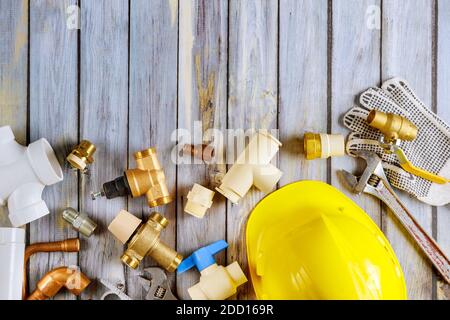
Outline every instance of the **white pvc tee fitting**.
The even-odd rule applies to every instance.
[[[282,144],[274,137],[268,133],[263,131],[258,131],[252,138],[247,146],[237,159],[235,163],[223,178],[222,183],[216,190],[222,194],[234,203],[237,203],[249,190],[253,185],[264,193],[268,193],[273,190],[283,173],[276,167],[269,163],[276,154]]]
[[[0,157],[0,206],[8,206],[10,223],[15,227],[26,224],[48,214],[49,210],[46,204],[42,199],[42,193],[45,186],[52,185],[63,180],[63,173],[60,165],[52,148],[46,139],[41,139],[32,143],[27,147],[22,146],[16,142],[13,132],[9,126],[0,127],[0,149],[2,152],[2,157]]]
[[[18,228],[0,228],[0,300],[22,300],[23,271],[24,265],[25,237],[25,230]]]
[[[184,211],[198,218],[203,218],[207,210],[211,207],[213,202],[212,200],[215,194],[216,193],[198,184],[194,184],[192,190],[188,193],[187,198],[187,202],[185,206]]]

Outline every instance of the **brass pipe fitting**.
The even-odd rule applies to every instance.
[[[123,263],[134,269],[136,269],[145,256],[149,256],[155,260],[158,264],[169,272],[173,272],[182,261],[182,256],[162,242],[160,239],[160,232],[168,225],[169,221],[157,212],[152,213],[146,223],[124,210],[122,210],[111,223],[108,228],[111,233],[120,241],[124,244],[127,244],[127,249],[120,259]]]
[[[418,132],[418,128],[410,121],[402,116],[390,113],[386,113],[376,110],[372,110],[369,114],[367,118],[367,123],[372,127],[379,130],[383,134],[385,143],[392,143],[399,139],[400,140],[411,141],[415,139]]]
[[[206,144],[200,144],[196,145],[190,144],[185,144],[182,149],[182,155],[185,156],[191,156],[204,161],[209,162],[215,157],[215,150],[213,146]]]
[[[123,176],[104,184],[102,192],[91,193],[93,199],[99,196],[105,196],[109,199],[130,195],[134,198],[146,195],[149,207],[154,207],[164,205],[171,202],[173,200],[169,193],[164,172],[157,157],[156,151],[153,147],[145,150],[134,153],[137,169],[130,169],[125,171]]]
[[[304,134],[304,150],[307,160],[311,160],[319,158],[323,158],[323,159],[334,156],[341,156],[345,155],[345,140],[343,136],[338,134],[334,134],[314,133],[308,132]]]
[[[94,162],[93,156],[96,151],[96,146],[87,140],[83,140],[77,145],[76,145],[66,159],[73,168],[78,170],[85,171],[88,165]]]
[[[27,274],[26,269],[28,260],[33,254],[41,252],[79,252],[80,248],[80,240],[76,238],[72,239],[68,239],[63,241],[44,243],[37,243],[27,246],[25,250],[24,261],[23,273],[23,277],[22,298],[25,299],[27,292]]]
[[[91,236],[95,230],[97,226],[97,224],[84,213],[80,213],[72,208],[68,207],[63,210],[61,215],[63,219],[71,225],[74,229],[82,234],[87,237]]]
[[[53,297],[59,292],[61,288],[65,287],[72,293],[77,296],[81,294],[91,282],[89,278],[81,272],[75,269],[67,267],[61,267],[53,270],[49,272],[38,282],[36,290],[26,299],[29,300],[45,300],[49,298]]]

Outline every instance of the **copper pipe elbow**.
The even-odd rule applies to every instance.
[[[37,243],[27,246],[25,250],[24,262],[23,273],[23,278],[22,299],[25,299],[27,292],[27,263],[30,257],[34,254],[40,252],[80,252],[80,240],[76,238],[73,239],[68,239],[63,241],[44,243]]]
[[[38,282],[36,290],[26,299],[29,300],[45,300],[49,298],[53,297],[64,287],[68,290],[75,295],[80,295],[83,290],[92,282],[86,275],[75,269],[67,267],[61,267],[53,270],[49,272]]]

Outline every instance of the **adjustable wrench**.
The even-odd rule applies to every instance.
[[[165,273],[161,268],[155,267],[152,267],[144,269],[144,273],[149,275],[150,279],[143,276],[139,276],[139,281],[144,288],[148,292],[144,300],[178,300],[171,291],[167,277]]]
[[[403,204],[393,190],[387,179],[382,166],[382,162],[376,153],[365,151],[360,151],[356,154],[367,162],[367,167],[361,176],[357,177],[346,171],[341,169],[341,173],[346,182],[353,192],[359,194],[363,192],[370,194],[378,198],[388,206],[399,220],[403,226],[412,237],[429,259],[446,282],[450,284],[450,263],[448,258],[432,237],[428,235]]]

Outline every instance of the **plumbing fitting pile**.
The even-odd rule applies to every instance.
[[[351,134],[346,147],[343,135],[307,132],[304,136],[304,152],[307,160],[348,155],[363,157],[369,164],[361,178],[342,171],[349,188],[356,193],[367,192],[386,202],[446,282],[450,281],[449,260],[433,239],[420,226],[395,194],[389,183],[416,196],[419,200],[436,205],[450,202],[449,180],[450,174],[450,129],[444,122],[426,108],[403,80],[393,79],[384,84],[382,89],[371,88],[361,96],[362,107],[353,108],[344,118],[344,124],[356,133]],[[362,275],[370,265],[366,261],[373,261],[375,269],[386,270],[376,279],[381,283],[363,283],[367,290],[353,290],[351,281],[346,283],[348,292],[354,292],[357,298],[383,298],[387,296],[369,289],[387,286],[383,281],[395,274],[397,296],[386,295],[403,299],[406,295],[402,286],[403,276],[392,249],[382,235],[373,240],[366,229],[380,230],[374,224],[359,231],[373,247],[372,256],[351,242],[345,235],[354,232],[346,229],[357,221],[368,223],[352,201],[332,189],[312,186],[317,192],[303,198],[290,195],[296,191],[291,187],[288,198],[273,205],[269,196],[258,205],[247,228],[247,249],[249,253],[249,270],[258,298],[287,298],[285,284],[289,285],[289,298],[309,298],[302,279],[314,279],[314,273],[299,275],[299,268],[279,263],[280,255],[287,254],[273,248],[269,250],[257,247],[265,244],[271,247],[278,235],[289,243],[286,250],[300,247],[294,236],[300,234],[296,228],[304,228],[308,223],[312,226],[306,230],[329,230],[310,235],[317,238],[314,243],[328,244],[328,237],[340,237],[339,243],[348,243],[354,255],[365,261],[358,272]],[[48,207],[41,197],[43,188],[64,180],[61,167],[49,143],[43,138],[25,147],[16,143],[11,127],[0,127],[0,143],[5,155],[0,161],[0,204],[8,207],[12,228],[0,228],[0,260],[11,262],[0,264],[0,299],[18,299],[41,300],[54,297],[63,286],[77,296],[90,285],[91,280],[78,270],[62,267],[50,271],[40,280],[32,293],[27,296],[26,265],[30,256],[38,252],[76,252],[80,250],[80,239],[70,239],[58,242],[33,244],[25,248],[25,231],[20,227],[49,213]],[[237,261],[225,267],[217,264],[213,256],[229,246],[223,239],[198,249],[186,258],[160,240],[160,235],[170,222],[158,212],[153,212],[145,222],[122,209],[109,225],[108,230],[127,247],[120,260],[129,267],[136,269],[147,255],[161,267],[144,269],[151,279],[140,277],[139,281],[147,291],[146,300],[172,300],[177,298],[170,290],[166,273],[176,271],[180,274],[194,267],[200,272],[200,281],[187,290],[192,299],[226,299],[236,294],[238,287],[247,282],[247,278]],[[271,162],[283,144],[266,131],[260,130],[251,139],[215,190],[236,205],[253,186],[265,193],[271,193],[283,174]],[[138,197],[145,196],[151,209],[174,201],[167,188],[165,175],[154,147],[134,153],[137,168],[124,170],[124,175],[103,184],[102,190],[91,194],[93,200],[102,197],[109,199],[124,196]],[[188,194],[184,211],[201,220],[212,206],[215,192],[195,182]],[[83,139],[65,158],[72,168],[86,174],[94,162],[95,144]],[[61,213],[62,218],[83,236],[90,237],[96,230],[97,224],[85,213],[81,213],[72,208],[66,208]],[[212,145],[184,145],[182,152],[183,156],[191,156],[210,162],[216,155]],[[346,258],[332,255],[325,259],[323,250],[308,251],[308,246],[301,246],[306,260],[315,265],[318,260],[341,264]],[[328,195],[340,200],[330,203],[326,210],[348,215],[349,219],[346,225],[334,222],[322,213],[323,199]],[[105,289],[102,299],[131,299],[119,288],[115,288],[107,279],[98,279]],[[309,218],[290,205],[308,201],[306,213],[317,205],[319,214],[315,213]],[[291,223],[279,230],[284,217],[306,220],[300,224]],[[337,292],[335,296],[319,295],[314,298],[343,298]],[[335,278],[328,268],[319,276]],[[270,195],[283,197],[283,188]],[[404,174],[414,175],[416,180],[409,178],[405,183]],[[273,216],[276,212],[280,215],[276,224]],[[300,184],[298,192],[308,192]],[[290,209],[296,211],[292,218],[288,213]],[[349,212],[342,206],[334,207],[345,202]],[[335,286],[341,288],[345,280]],[[305,273],[310,268],[300,267]],[[357,295],[366,291],[366,296]],[[272,262],[278,265],[268,267]],[[430,134],[431,142],[426,139]]]

